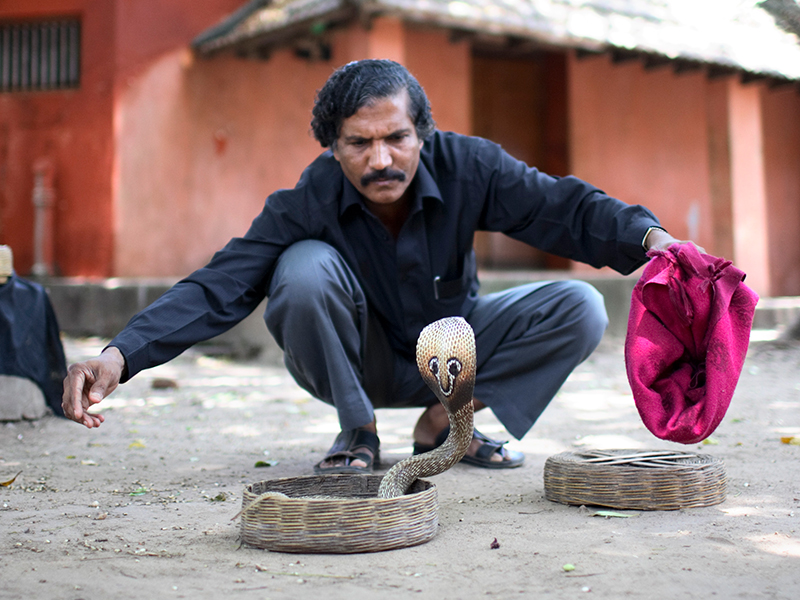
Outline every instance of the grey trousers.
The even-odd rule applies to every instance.
[[[358,428],[372,422],[375,408],[429,406],[438,402],[421,378],[415,362],[394,352],[371,310],[356,277],[335,249],[321,241],[307,240],[292,245],[280,256],[270,284],[265,319],[268,329],[284,352],[284,363],[298,384],[313,396],[336,407],[342,430]],[[608,323],[602,295],[590,285],[579,281],[537,282],[481,297],[466,318],[475,331],[477,355],[475,397],[488,406],[511,434],[520,440],[530,429],[575,367],[588,357],[600,341]]]

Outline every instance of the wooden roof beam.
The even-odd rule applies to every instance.
[[[767,80],[768,76],[763,74],[747,72],[746,71],[741,73],[741,80],[743,84],[747,84]]]
[[[798,89],[800,92],[800,84],[798,81],[786,78],[778,77],[771,77],[768,86],[772,89],[783,88],[794,85],[798,85]]]
[[[664,67],[669,65],[674,61],[667,56],[656,54],[645,54],[641,57],[643,58],[644,68],[647,70],[652,70]]]
[[[638,60],[640,58],[641,54],[635,51],[619,49],[612,49],[611,52],[611,56],[612,62],[618,64],[634,60]]]
[[[705,63],[699,61],[684,59],[675,59],[673,62],[673,69],[676,74],[681,74],[695,72],[701,70],[705,67]]]
[[[605,50],[582,48],[575,48],[575,54],[576,58],[581,59],[591,58],[603,56],[607,53]]]
[[[720,65],[712,64],[708,66],[707,75],[708,79],[712,80],[726,77],[734,75],[738,72],[737,68]]]

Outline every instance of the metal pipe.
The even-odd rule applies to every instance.
[[[46,159],[41,159],[34,162],[34,184],[32,198],[35,209],[34,224],[34,263],[32,269],[32,275],[39,277],[48,277],[53,275],[53,226],[52,210],[54,203],[53,178],[53,170],[52,163]]]

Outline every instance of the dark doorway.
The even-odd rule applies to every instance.
[[[551,175],[567,175],[568,170],[566,54],[559,52],[538,52],[512,57],[508,52],[490,51],[475,49],[472,64],[473,134],[498,142],[513,156]],[[475,246],[480,267],[499,269],[569,269],[569,261],[539,251],[499,233],[480,232],[476,235]]]

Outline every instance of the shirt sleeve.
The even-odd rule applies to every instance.
[[[475,160],[476,187],[485,191],[483,208],[479,228],[491,231],[499,231],[544,251],[598,267],[609,266],[623,274],[629,274],[648,260],[641,243],[647,228],[660,225],[654,214],[643,206],[627,204],[606,194],[601,190],[575,177],[556,177],[545,174],[513,158],[495,144],[485,141],[476,148]]]
[[[276,262],[283,250],[294,241],[309,237],[305,197],[308,191],[299,183],[295,190],[283,190],[269,196],[262,212],[253,222],[244,237],[231,239],[207,264],[176,284],[155,302],[133,317],[126,326],[109,344],[118,348],[125,358],[127,369],[123,382],[142,370],[167,362],[195,344],[225,332],[250,314],[266,296],[270,279]]]

